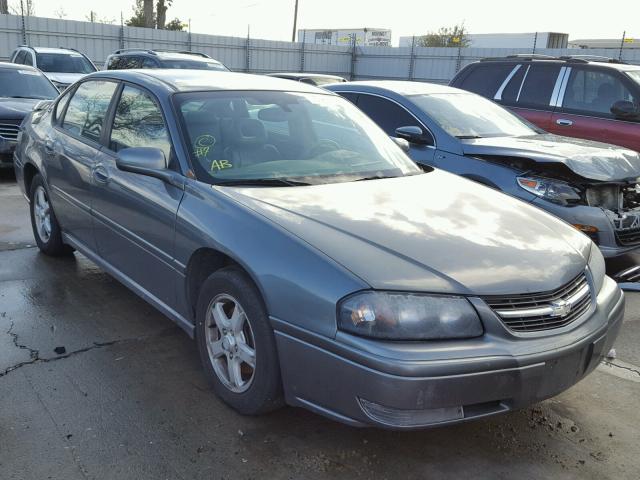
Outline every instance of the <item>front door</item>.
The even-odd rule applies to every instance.
[[[175,286],[178,273],[174,267],[174,231],[177,211],[184,191],[157,178],[119,170],[116,166],[116,152],[129,147],[152,147],[161,149],[170,163],[173,154],[169,134],[160,107],[149,93],[136,87],[125,85],[116,104],[105,156],[95,169],[95,201],[93,206],[96,237],[100,256],[121,273],[140,286],[152,296],[171,307],[175,305]]]

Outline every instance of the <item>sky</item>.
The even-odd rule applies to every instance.
[[[599,38],[620,38],[626,29],[627,37],[640,38],[640,0],[610,0],[597,4],[591,2],[572,0],[534,0],[526,2],[510,2],[490,0],[459,0],[442,4],[425,0],[299,0],[298,28],[357,28],[361,27],[388,28],[392,30],[392,39],[395,45],[401,35],[418,35],[463,22],[470,33],[535,32],[553,31],[569,34],[570,39]],[[177,17],[186,22],[191,18],[192,32],[245,37],[249,26],[252,38],[279,40],[291,40],[294,0],[174,0],[166,15],[168,20]],[[85,20],[92,8],[99,18],[115,19],[118,24],[121,11],[126,19],[131,16],[134,0],[111,0],[104,2],[81,0],[33,0],[37,16],[58,17],[62,9],[67,20]],[[19,0],[9,0],[9,5],[19,5]]]

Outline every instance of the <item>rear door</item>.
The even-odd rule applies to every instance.
[[[116,166],[116,152],[128,147],[152,147],[161,149],[165,153],[170,169],[174,163],[172,144],[161,108],[152,94],[136,86],[124,84],[112,114],[113,119],[107,135],[105,154],[95,168],[95,201],[93,207],[97,243],[100,256],[119,271],[163,303],[172,306],[175,302],[175,286],[178,273],[173,266],[174,248],[174,230],[177,211],[184,191],[157,178],[119,170]]]
[[[624,100],[638,103],[640,98],[632,93],[634,91],[631,82],[618,71],[586,65],[574,65],[570,69],[560,90],[561,94],[558,100],[559,106],[553,116],[549,131],[561,135],[600,141],[624,146],[640,151],[640,123],[636,121],[624,121],[616,119],[611,112],[612,105],[617,101]]]
[[[555,99],[557,95],[557,87],[561,80],[560,76],[562,67],[560,63],[527,62],[515,67],[496,93],[493,98],[497,102],[508,107],[517,114],[541,128],[548,130],[551,125],[551,119],[555,104]]]
[[[81,82],[75,90],[67,92],[59,101],[54,112],[53,127],[46,134],[44,141],[45,162],[52,203],[62,229],[89,250],[96,251],[91,213],[92,201],[92,180],[95,167],[103,156],[100,143],[106,115],[117,87],[117,82],[103,80]]]

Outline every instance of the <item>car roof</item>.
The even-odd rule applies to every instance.
[[[382,80],[380,81],[360,81],[348,82],[324,86],[324,89],[346,91],[368,91],[373,92],[376,90],[383,90],[401,95],[439,94],[454,93],[468,93],[468,92],[455,88],[444,85],[426,82],[406,81]]]
[[[39,70],[31,66],[23,65],[25,64],[20,64],[4,62],[0,62],[0,69],[5,69],[24,70],[39,71]]]
[[[181,51],[160,50],[138,49],[124,49],[118,50],[109,55],[111,56],[147,56],[160,59],[185,59],[208,62],[222,63],[217,60],[208,56],[204,56],[203,54]]]
[[[555,57],[544,55],[535,55],[531,56],[523,55],[515,55],[503,57],[493,57],[485,58],[473,63],[474,65],[483,64],[494,64],[507,63],[511,64],[518,63],[554,63],[573,66],[586,65],[591,65],[623,71],[631,71],[640,70],[640,66],[626,63],[613,59],[608,59],[604,57],[585,55],[576,55],[564,57]]]
[[[89,78],[106,77],[134,82],[149,87],[163,87],[167,90],[181,92],[215,90],[262,90],[332,94],[327,91],[311,85],[299,82],[295,83],[288,80],[275,77],[223,71],[178,69],[126,69],[124,70],[105,70],[91,74]]]
[[[338,79],[342,79],[343,77],[336,75],[325,74],[308,72],[276,72],[272,73],[267,73],[266,76],[270,76],[284,78],[282,77],[291,78],[317,78]]]
[[[61,47],[56,48],[50,47],[38,47],[24,46],[24,45],[19,48],[24,48],[32,50],[38,53],[48,53],[61,54],[70,53],[79,54],[81,53],[73,49],[69,49]]]

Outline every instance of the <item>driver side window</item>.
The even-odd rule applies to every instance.
[[[634,102],[635,99],[619,78],[609,73],[601,71],[574,68],[568,81],[563,100],[562,109],[569,111],[585,112],[598,116],[612,116],[610,109],[615,102],[623,100]]]

